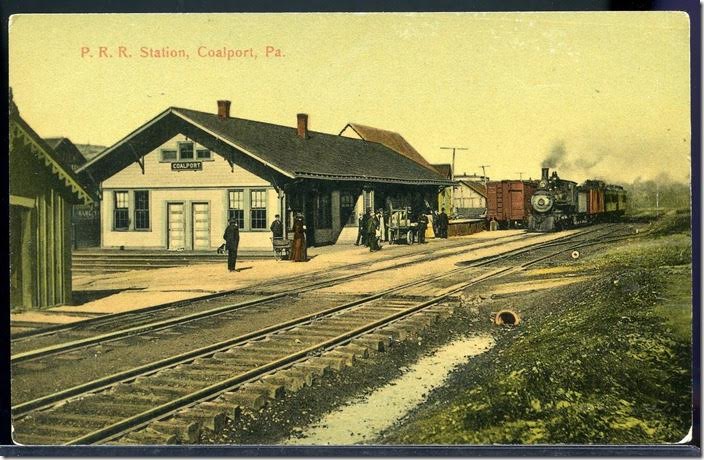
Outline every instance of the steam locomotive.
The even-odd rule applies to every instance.
[[[549,175],[549,168],[542,168],[541,179],[536,190],[530,200],[531,209],[528,218],[528,230],[535,232],[559,231],[576,225],[617,219],[625,213],[627,198],[623,187],[615,185],[608,185],[601,181],[595,180],[588,180],[578,186],[576,182],[560,179],[555,170]]]

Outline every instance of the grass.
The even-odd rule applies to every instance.
[[[500,334],[495,348],[456,373],[449,384],[454,387],[449,401],[434,401],[419,410],[409,422],[387,433],[384,442],[394,443],[449,444],[455,443],[480,444],[586,443],[629,444],[676,442],[683,438],[691,424],[691,265],[691,236],[673,233],[682,227],[675,213],[661,226],[662,232],[581,261],[582,269],[596,269],[601,275],[598,280],[567,289],[533,306],[521,326]]]

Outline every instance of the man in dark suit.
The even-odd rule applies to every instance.
[[[275,219],[272,223],[270,227],[270,229],[272,232],[273,238],[283,238],[283,225],[280,219],[280,218],[279,214],[275,215]]]
[[[442,208],[441,212],[438,216],[438,225],[437,223],[439,233],[439,237],[446,239],[448,238],[448,232],[449,220],[448,216],[445,211],[445,208]]]
[[[426,214],[420,213],[418,217],[417,224],[417,235],[418,235],[417,239],[419,244],[426,244],[425,236],[428,224],[428,219]]]
[[[226,248],[228,252],[228,268],[230,272],[236,271],[235,267],[236,263],[237,253],[239,241],[239,230],[236,219],[231,218],[223,236],[226,243]]]

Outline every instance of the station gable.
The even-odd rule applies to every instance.
[[[234,162],[230,162],[221,155],[196,142],[182,134],[178,134],[166,141],[143,157],[142,164],[133,163],[104,181],[103,188],[129,188],[142,187],[146,188],[173,187],[185,188],[190,187],[226,187],[235,184],[250,186],[266,186],[270,183]]]

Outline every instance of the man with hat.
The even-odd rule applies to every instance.
[[[226,248],[228,252],[228,268],[230,272],[236,271],[235,267],[236,263],[237,253],[239,241],[239,230],[236,218],[229,218],[229,223],[224,233],[223,238],[226,243]]]

